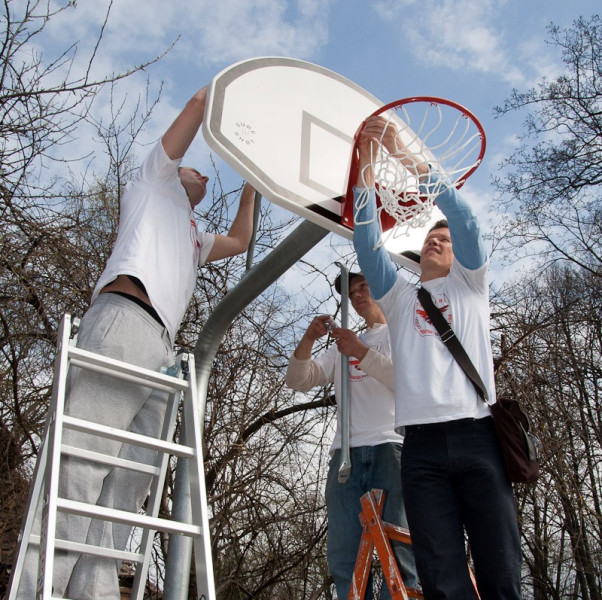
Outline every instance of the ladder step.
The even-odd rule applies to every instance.
[[[128,380],[158,390],[170,392],[187,390],[189,386],[188,380],[147,369],[81,349],[75,346],[69,346],[68,355],[71,365],[106,374],[110,376]]]
[[[161,468],[151,465],[111,456],[101,453],[70,446],[62,445],[61,450],[63,455],[72,456],[93,462],[109,465],[155,476],[161,475]]]
[[[107,558],[113,558],[121,560],[129,561],[133,563],[141,563],[144,559],[143,554],[96,546],[60,539],[55,539],[55,548],[57,549],[99,556]],[[41,540],[41,536],[32,534],[30,538],[30,545],[39,547]]]
[[[193,448],[147,436],[126,431],[121,429],[115,428],[65,415],[63,417],[64,427],[69,429],[126,443],[133,444],[155,450],[186,458],[195,458],[196,452]]]
[[[201,536],[203,532],[200,526],[193,525],[191,524],[143,515],[126,511],[88,504],[63,498],[57,498],[57,509],[61,511],[76,515],[126,524],[143,528],[190,536]]]

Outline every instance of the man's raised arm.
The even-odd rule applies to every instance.
[[[253,218],[255,191],[253,187],[248,183],[246,183],[241,194],[239,207],[235,218],[227,235],[216,235],[213,246],[208,256],[207,261],[209,262],[236,255],[241,253],[247,250],[251,239],[253,228]]]
[[[374,186],[374,175],[370,166],[372,156],[379,146],[375,138],[363,135],[359,145],[359,165],[358,176],[354,190],[354,226],[353,241],[361,270],[365,277],[374,298],[380,300],[393,286],[397,277],[397,271],[386,249],[380,243],[380,228],[376,211],[376,202]],[[358,200],[362,207],[358,209]],[[365,188],[364,184],[370,187]]]
[[[204,115],[207,93],[207,85],[200,90],[189,100],[184,108],[165,133],[162,138],[162,144],[166,153],[171,160],[182,158],[188,149],[196,135],[202,123]]]

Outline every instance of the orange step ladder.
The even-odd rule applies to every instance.
[[[412,544],[409,530],[381,520],[385,497],[383,490],[374,489],[361,497],[362,511],[359,516],[363,529],[350,590],[348,600],[364,600],[375,550],[380,560],[384,581],[388,587],[393,600],[423,599],[423,595],[421,590],[405,587],[392,549],[391,540]],[[472,571],[469,572],[475,588],[476,598],[480,599]]]
[[[382,489],[374,489],[361,497],[362,511],[359,516],[363,529],[350,590],[348,600],[364,600],[375,550],[379,558],[383,572],[384,582],[388,586],[391,593],[392,600],[407,600],[410,598],[423,599],[422,591],[405,587],[391,545],[391,539],[411,545],[411,538],[408,530],[383,521],[382,517],[385,495]]]

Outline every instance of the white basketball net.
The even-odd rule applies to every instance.
[[[360,174],[364,185],[364,192],[357,198],[354,209],[357,226],[363,223],[357,219],[357,213],[368,200],[368,186],[364,178],[365,169],[372,168],[376,189],[380,202],[376,215],[377,222],[381,225],[381,212],[384,211],[394,219],[394,225],[382,235],[380,245],[391,239],[407,235],[411,229],[425,226],[430,220],[434,202],[438,195],[446,189],[456,185],[463,176],[479,164],[483,137],[473,120],[457,108],[432,101],[421,101],[402,104],[383,114],[387,122],[395,125],[398,132],[395,151],[390,153],[384,148],[382,137],[378,140],[379,146],[372,163],[366,166]],[[419,179],[417,167],[420,163],[430,165],[430,174]]]

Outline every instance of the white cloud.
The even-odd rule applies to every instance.
[[[190,22],[183,29],[186,33],[186,46],[192,51],[193,39],[200,59],[207,64],[218,64],[229,63],[253,56],[270,55],[293,55],[301,58],[311,56],[317,49],[325,44],[328,34],[328,23],[327,14],[322,3],[311,1],[292,3],[285,0],[259,0],[252,2],[245,0],[204,0],[198,3]],[[197,35],[191,35],[192,30],[197,31]]]
[[[161,103],[139,139],[144,144],[158,138],[181,109],[187,98],[208,81],[206,73],[243,59],[260,55],[289,55],[309,57],[325,44],[328,36],[328,8],[330,1],[303,0],[293,3],[287,0],[219,0],[170,0],[97,0],[70,6],[48,21],[44,32],[34,40],[47,62],[54,59],[71,44],[78,44],[70,70],[71,79],[86,73],[90,56],[95,52],[94,62],[90,71],[91,78],[102,78],[149,60],[163,52],[179,37],[177,44],[159,64],[120,82],[115,92],[124,120],[133,113],[140,98],[144,99],[148,76],[153,97],[164,80]],[[112,118],[109,89],[105,89],[96,97],[93,116],[108,123]],[[88,153],[94,133],[89,127],[81,127],[79,137],[69,148],[71,156],[81,156]],[[201,135],[186,158],[203,170],[208,168],[209,153]],[[110,6],[110,13],[97,52],[95,47]],[[52,75],[58,83],[65,72],[65,68]],[[56,0],[54,8],[65,4]]]
[[[257,55],[282,55],[309,56],[326,43],[328,32],[328,2],[304,0],[294,3],[284,0],[257,0],[253,2],[246,0],[172,0],[168,2],[161,0],[114,0],[107,29],[104,51],[117,59],[123,54],[154,53],[169,46],[175,39],[180,38],[171,57],[185,61],[198,62],[205,65],[226,64]],[[108,0],[78,4],[77,9],[67,11],[63,19],[68,20],[70,34],[74,39],[85,40],[93,31],[97,31],[104,18]],[[61,30],[57,21],[54,28],[58,36]]]
[[[164,83],[161,104],[146,132],[148,140],[157,139],[182,107],[182,94],[186,99],[207,82],[207,68],[214,75],[217,69],[242,59],[264,55],[283,55],[310,58],[328,39],[328,8],[331,0],[257,0],[253,2],[246,0],[170,0],[97,0],[93,2],[82,2],[63,11],[49,21],[43,34],[36,40],[47,61],[53,59],[71,43],[79,44],[70,75],[85,73],[109,8],[110,14],[91,71],[92,79],[123,71],[152,59],[166,50],[177,39],[176,45],[158,65],[120,82],[118,90],[122,98],[128,97],[122,114],[131,114],[140,95],[144,95],[147,76],[151,82],[151,96],[157,91],[162,79]],[[99,96],[95,110],[96,115],[110,115],[107,93]],[[57,71],[56,81],[62,74]]]
[[[518,55],[525,66],[525,79],[523,87],[525,89],[536,86],[543,76],[548,79],[553,79],[557,77],[564,68],[558,52],[550,53],[550,47],[542,42],[543,30],[541,30],[538,37],[524,41],[518,46],[517,51]]]
[[[195,0],[170,0],[113,0],[98,59],[97,71],[116,70],[155,56],[166,49],[178,38],[175,48],[167,59],[183,63],[205,65],[224,65],[254,56],[267,55],[288,55],[302,58],[313,56],[328,40],[328,9],[331,1],[301,0],[293,3],[288,0]],[[48,43],[62,48],[67,40],[78,42],[82,49],[92,47],[103,24],[111,0],[97,0],[93,2],[81,2],[49,21],[46,33]]]
[[[403,33],[402,39],[406,41],[416,60],[428,66],[441,66],[456,70],[464,70],[499,74],[503,80],[515,85],[523,81],[523,73],[510,60],[505,34],[499,19],[505,0],[452,0],[445,2],[433,0],[382,0],[376,4],[378,12],[385,18],[389,20],[394,13],[400,22]]]

